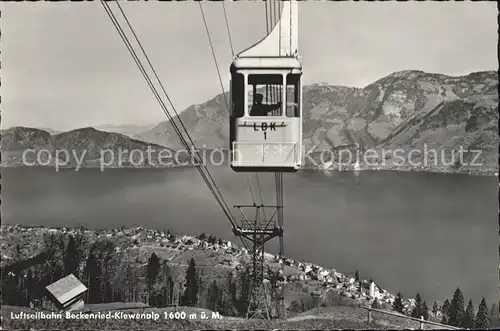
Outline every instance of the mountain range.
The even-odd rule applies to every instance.
[[[155,126],[154,124],[146,125],[133,125],[135,124],[127,125],[114,125],[111,124],[107,125],[101,125],[93,127],[97,130],[106,132],[117,133],[133,138],[136,135],[149,130]],[[65,132],[64,130],[57,130],[50,128],[38,128],[44,131],[46,131],[52,135],[54,135]]]
[[[162,162],[166,165],[177,165],[188,161],[187,155],[181,154],[176,156],[174,151],[163,146],[143,142],[118,133],[111,133],[97,130],[91,127],[84,128],[56,134],[51,134],[47,131],[34,128],[18,127],[14,127],[0,131],[0,148],[2,153],[1,166],[43,165],[48,166],[81,167],[155,167],[159,165],[159,154],[161,150],[163,154]],[[151,156],[148,159],[148,149]]]
[[[154,124],[148,125],[135,125],[131,124],[133,125],[106,125],[96,126],[95,129],[106,132],[118,133],[129,137],[132,138],[137,135],[143,132],[149,131],[151,129],[155,126]]]
[[[372,157],[384,168],[419,168],[414,165],[431,170],[470,171],[476,168],[498,171],[498,73],[494,71],[475,72],[464,76],[456,77],[413,70],[394,72],[363,88],[359,88],[321,84],[306,85],[303,89],[303,142],[306,153],[306,167],[320,167],[317,162],[322,161],[334,166],[342,159],[335,153],[344,148],[360,154],[371,149]],[[2,153],[12,152],[12,148],[33,144],[66,144],[70,142],[81,147],[88,145],[97,150],[102,147],[115,148],[125,145],[138,144],[144,148],[149,144],[157,147],[166,146],[174,150],[181,149],[182,145],[170,122],[164,121],[151,128],[139,133],[141,126],[132,126],[128,130],[108,126],[102,131],[88,128],[52,135],[45,131],[28,128],[9,128],[22,134],[2,133]],[[204,103],[190,106],[178,115],[198,148],[229,148],[229,114],[225,104],[228,93],[218,95]],[[104,131],[120,130],[129,136]],[[402,159],[395,156],[397,150],[406,155]],[[456,152],[461,149],[465,151],[459,160]],[[424,158],[425,151],[433,150],[429,157]],[[411,155],[412,150],[421,151]]]
[[[465,150],[482,150],[474,164],[482,164],[482,168],[498,169],[498,73],[494,71],[476,72],[465,76],[455,77],[412,70],[392,73],[363,88],[316,84],[303,86],[303,142],[306,153],[312,150],[310,158],[306,158],[306,166],[311,166],[323,155],[325,161],[333,161],[323,151],[337,151],[343,148],[361,151],[373,149],[380,158],[382,151],[394,151],[400,149],[404,151],[431,149],[436,150],[439,159],[444,154],[445,161],[436,160],[428,168],[449,168],[469,170],[476,153],[465,153],[462,163],[455,160],[451,166],[441,164],[451,162],[450,151],[457,150],[461,147]],[[221,94],[203,104],[191,106],[179,115],[198,148],[229,147],[228,111],[225,105],[225,96]],[[180,148],[181,144],[170,123],[166,120],[148,131],[134,136],[140,140],[160,144],[167,143],[170,148]],[[385,155],[385,166],[390,166],[395,157]],[[417,155],[411,159],[415,165],[419,160]],[[406,166],[410,163],[407,158],[402,166]]]

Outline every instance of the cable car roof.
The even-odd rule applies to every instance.
[[[298,69],[300,72],[302,69],[302,65],[298,58],[294,57],[238,57],[232,62],[231,67],[231,73],[235,70],[242,69]]]
[[[239,53],[237,57],[293,57],[298,55],[298,5],[297,1],[284,1],[280,19],[269,34],[253,45]]]

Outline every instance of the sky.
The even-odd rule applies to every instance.
[[[99,2],[74,3],[35,2],[7,3],[1,2],[1,70],[2,128],[21,126],[67,130],[88,126],[138,124],[154,124],[167,119]],[[498,70],[497,49],[497,10],[495,2],[389,2],[340,2],[310,1],[299,3],[299,52],[303,59],[305,84],[318,83],[363,87],[393,72],[403,70],[419,70],[458,76],[477,71]],[[191,105],[205,102],[222,92],[198,2],[121,2],[122,6],[160,77],[176,109],[181,111]],[[237,54],[266,35],[265,6],[262,1],[250,2],[229,2],[225,4],[234,50]],[[203,6],[225,88],[227,90],[232,56],[221,3],[204,2]],[[112,5],[116,16],[120,12]]]

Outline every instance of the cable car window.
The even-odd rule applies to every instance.
[[[232,108],[231,110],[234,117],[244,117],[244,75],[240,73],[233,73],[231,81],[231,96]]]
[[[283,76],[278,74],[252,74],[248,76],[247,94],[248,92],[248,112],[250,116],[281,116],[283,112],[282,108],[282,88]]]
[[[286,103],[286,117],[300,117],[300,111],[299,106],[300,102],[299,98],[300,92],[300,74],[287,74]]]

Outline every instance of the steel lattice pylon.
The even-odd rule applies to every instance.
[[[283,274],[283,268],[281,258],[280,261],[281,267],[277,274],[273,274],[271,277],[270,285],[271,303],[270,311],[272,316],[274,316],[282,318],[286,318],[285,314],[286,312],[284,305],[284,289],[282,280]],[[268,274],[272,274],[270,270]]]
[[[251,248],[251,252],[252,259],[249,265],[250,278],[249,287],[249,304],[247,314],[247,318],[259,318],[270,319],[276,315],[281,316],[280,312],[281,308],[275,309],[283,306],[282,301],[282,293],[275,295],[275,286],[266,279],[264,269],[264,246],[266,242],[274,238],[279,237],[282,245],[283,231],[282,226],[273,221],[274,217],[280,212],[283,206],[255,205],[236,205],[235,208],[238,208],[242,216],[241,225],[233,229],[235,235],[243,239],[252,243]],[[255,209],[255,217],[251,220],[245,214],[244,209]],[[267,219],[265,213],[265,208],[274,210],[273,214]],[[281,302],[274,302],[279,299]],[[271,314],[273,309],[275,314]]]

